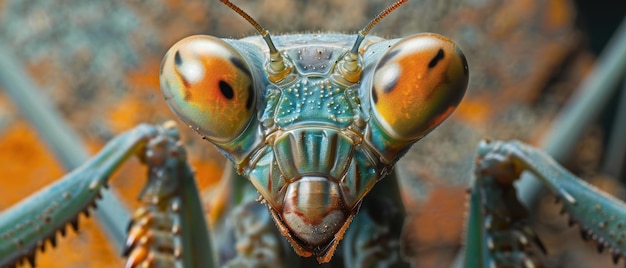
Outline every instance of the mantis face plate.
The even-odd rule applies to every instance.
[[[395,163],[410,146],[437,126],[452,113],[463,97],[468,83],[468,66],[462,51],[449,39],[435,34],[419,34],[402,39],[386,40],[376,37],[366,37],[362,30],[358,35],[322,35],[310,34],[278,36],[271,40],[267,31],[260,31],[263,35],[239,40],[221,39],[209,36],[193,36],[182,40],[173,46],[164,58],[161,69],[162,92],[170,107],[182,120],[219,149],[255,187],[261,195],[261,201],[267,205],[280,231],[291,243],[297,253],[303,256],[316,255],[321,263],[329,260],[365,196],[377,182],[388,174]]]

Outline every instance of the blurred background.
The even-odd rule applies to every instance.
[[[546,134],[558,114],[593,67],[617,27],[626,16],[626,1],[517,0],[513,1],[476,0],[464,1],[411,1],[387,17],[372,30],[371,34],[391,38],[406,36],[420,32],[435,32],[449,37],[461,46],[469,62],[471,78],[465,99],[449,120],[414,147],[398,166],[404,170],[404,197],[409,214],[404,240],[404,252],[417,267],[448,267],[462,245],[466,190],[470,183],[475,147],[485,135],[497,139],[518,139],[537,145]],[[216,0],[154,1],[0,0],[0,45],[23,65],[42,96],[53,103],[81,139],[76,141],[94,153],[114,136],[142,122],[157,123],[174,118],[160,94],[158,72],[161,58],[172,44],[188,35],[207,34],[224,38],[239,38],[256,34],[248,23]],[[67,172],[41,139],[47,133],[37,133],[0,87],[0,212]],[[329,32],[354,33],[393,1],[320,0],[312,1],[234,1],[275,35],[299,32]],[[617,109],[624,105],[615,89],[610,102],[600,107],[598,119],[583,126],[577,145],[572,145],[562,163],[571,171],[619,197],[624,198],[622,183],[626,180],[624,148],[618,149],[616,154],[608,154],[611,138],[616,135]],[[610,254],[598,254],[593,243],[581,242],[577,228],[567,228],[567,218],[559,215],[551,196],[536,209],[534,224],[550,253],[544,258],[548,267],[612,267]],[[60,247],[37,256],[40,267],[120,267],[123,261],[94,222],[81,216],[79,234],[72,233],[59,241]],[[199,184],[208,194],[220,178],[225,160],[213,147],[185,128],[181,128]],[[136,207],[136,197],[143,183],[145,170],[134,159],[117,173],[111,184],[122,196],[128,207]],[[617,157],[617,164],[606,164]]]

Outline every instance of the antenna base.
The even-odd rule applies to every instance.
[[[358,82],[361,77],[362,67],[359,61],[358,54],[354,54],[351,52],[347,52],[341,61],[338,62],[333,75],[332,76],[335,81],[339,83],[344,85],[349,86]]]

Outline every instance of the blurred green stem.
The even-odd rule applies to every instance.
[[[605,49],[598,59],[594,68],[581,84],[566,106],[560,112],[554,120],[552,126],[540,144],[541,148],[558,161],[562,161],[571,154],[575,144],[583,134],[585,130],[604,108],[618,87],[618,83],[623,80],[626,73],[626,19],[624,19]],[[529,207],[533,207],[540,192],[541,186],[531,175],[525,174],[518,184],[518,189],[521,200]]]

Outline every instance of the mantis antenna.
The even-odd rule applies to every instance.
[[[359,81],[362,69],[358,61],[358,50],[365,37],[372,28],[386,16],[399,7],[409,1],[407,0],[398,0],[381,12],[375,17],[358,33],[356,41],[351,49],[339,63],[336,72],[349,83],[355,83]],[[269,80],[273,82],[277,82],[282,80],[291,72],[293,68],[288,62],[286,63],[283,57],[276,48],[272,40],[268,30],[264,29],[263,27],[244,11],[228,0],[219,0],[224,4],[236,12],[251,24],[261,35],[268,46],[270,55],[270,62],[267,64],[266,69],[269,75]]]
[[[250,23],[261,35],[264,40],[268,46],[270,55],[270,61],[267,65],[266,68],[269,75],[269,80],[273,82],[277,82],[281,80],[285,77],[291,72],[293,68],[289,63],[285,63],[284,58],[276,48],[272,40],[268,30],[264,29],[263,27],[244,11],[237,6],[231,2],[227,0],[219,0],[224,4],[233,10]]]
[[[354,54],[358,54],[358,49],[361,43],[372,28],[378,23],[385,17],[399,7],[409,1],[407,0],[399,0],[393,4],[382,11],[374,18],[361,30],[360,30],[355,43],[350,52]]]
[[[351,83],[355,83],[360,80],[360,76],[362,69],[358,62],[358,50],[362,42],[371,29],[385,17],[396,9],[405,4],[409,0],[398,0],[393,4],[388,7],[382,11],[367,24],[363,29],[358,32],[357,38],[353,46],[349,52],[344,57],[342,61],[339,65],[337,70],[341,75],[344,79]]]

